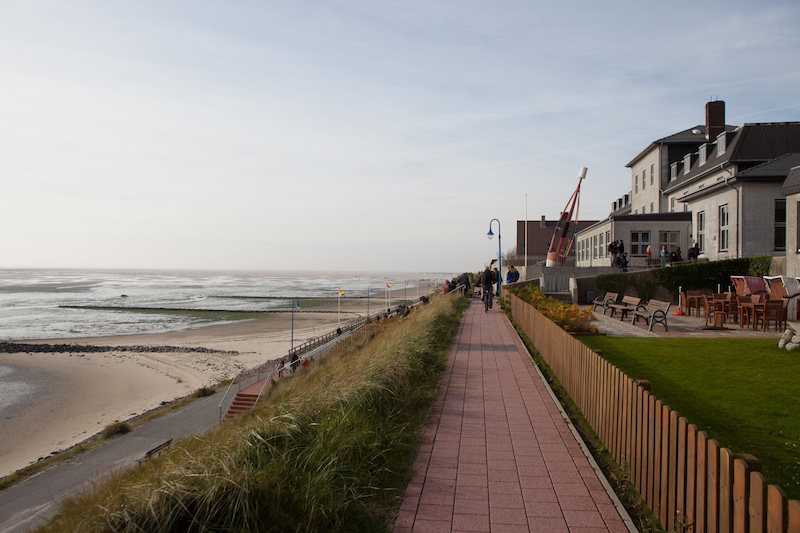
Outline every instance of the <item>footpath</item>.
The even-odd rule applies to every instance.
[[[473,300],[461,323],[414,468],[414,477],[407,489],[393,533],[456,532],[514,533],[519,532],[636,532],[635,527],[581,440],[508,320],[497,305],[486,314],[481,301]]]
[[[57,465],[0,492],[0,533],[21,533],[46,522],[47,518],[54,516],[59,501],[109,474],[114,471],[135,465],[148,451],[170,439],[178,440],[184,437],[204,433],[220,424],[218,405],[224,392],[219,393],[191,402],[187,406],[158,418],[104,444]]]

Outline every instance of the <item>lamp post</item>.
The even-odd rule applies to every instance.
[[[489,230],[486,236],[491,240],[495,234],[492,231],[492,222],[497,221],[498,225],[498,233],[497,231],[498,239],[498,282],[497,293],[498,299],[501,294],[502,272],[501,244],[501,228],[499,219],[494,219],[490,220],[490,225]]]
[[[293,339],[294,319],[294,311],[295,307],[299,308],[300,306],[299,298],[294,296],[291,300],[292,317],[291,322],[291,348],[290,352],[293,352]]]

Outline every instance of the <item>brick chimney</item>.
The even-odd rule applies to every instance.
[[[725,102],[717,100],[717,101],[708,102],[706,105],[706,138],[711,142],[715,141],[718,135],[725,131]]]
[[[546,219],[545,215],[542,215],[541,218],[540,224],[540,228],[546,228]]]

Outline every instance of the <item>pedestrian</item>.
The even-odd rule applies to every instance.
[[[622,253],[619,257],[619,272],[628,272],[628,264],[627,255],[626,253]]]
[[[667,262],[667,254],[666,247],[667,246],[663,245],[660,252],[661,267],[665,267]]]
[[[285,367],[285,359],[281,358],[278,364],[278,377],[282,377],[283,371]]]
[[[651,246],[649,243],[646,249],[647,264],[649,268],[651,261],[651,255],[652,257],[651,250]]]
[[[299,362],[299,358],[296,352],[293,352],[290,361],[291,371],[293,374],[296,370],[298,366]]]
[[[492,270],[487,266],[483,272],[481,278],[482,296],[488,297],[489,301],[489,307],[492,308],[493,290],[493,284],[497,278],[496,277],[496,272]]]

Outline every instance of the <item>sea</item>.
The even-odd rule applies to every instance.
[[[375,298],[376,312],[381,306],[387,290],[391,299],[405,298],[412,299],[433,291],[451,276],[442,273],[277,271],[125,270],[54,269],[0,269],[0,341],[45,340],[155,333],[201,327],[221,323],[219,318],[210,319],[191,314],[159,312],[159,310],[272,311],[291,308],[292,299],[329,299],[344,298]],[[15,404],[35,393],[37,376],[27,375],[25,369],[5,364],[0,352],[0,430],[6,412]],[[141,312],[142,308],[155,312]]]
[[[387,289],[393,298],[405,297],[412,299],[453,276],[442,273],[282,271],[130,270],[54,269],[0,269],[0,341],[59,339],[165,332],[210,325],[209,319],[186,314],[142,313],[140,309],[248,311],[270,311],[290,308],[292,298],[338,298],[341,290],[344,298],[366,298],[368,294],[379,303]]]

